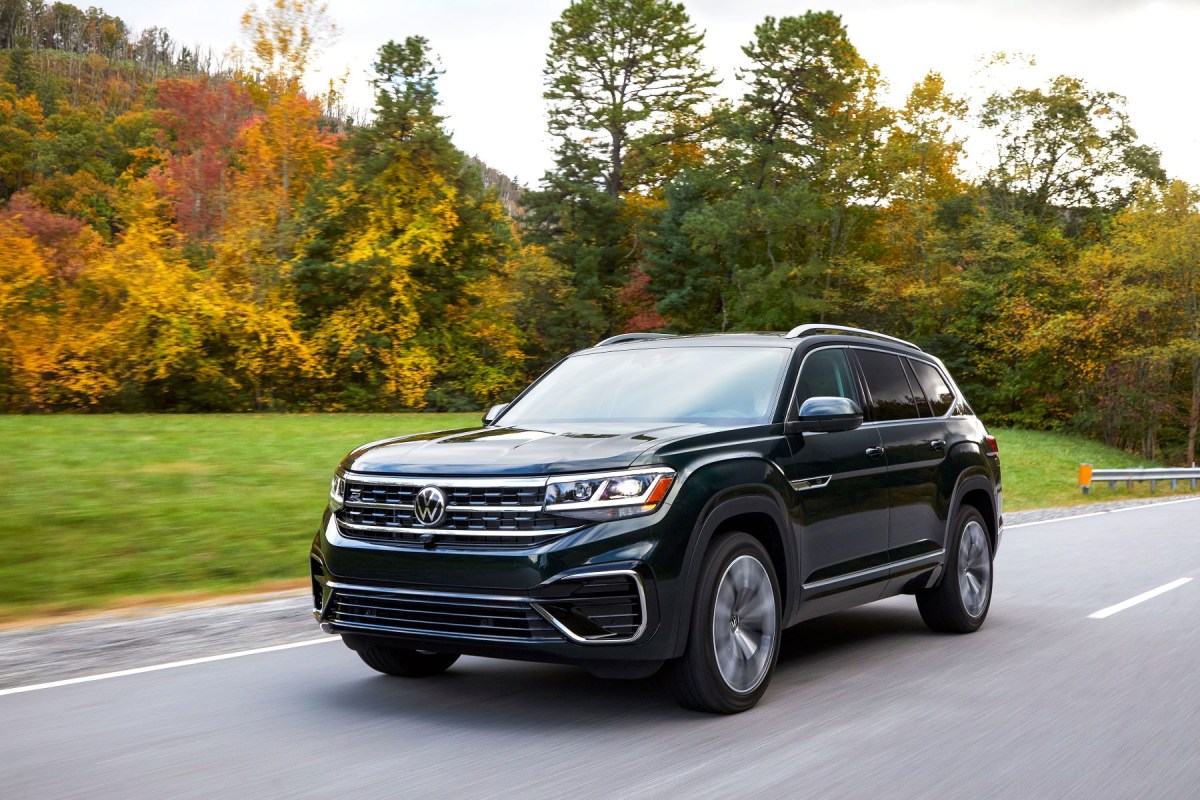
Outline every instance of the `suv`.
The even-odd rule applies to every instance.
[[[577,664],[601,676],[638,678],[664,670],[667,683],[683,706],[722,714],[747,710],[763,696],[777,659],[783,629],[813,617],[903,593],[914,594],[924,622],[937,631],[970,632],[981,626],[990,606],[993,558],[1002,533],[999,451],[939,360],[909,342],[873,332],[830,325],[803,325],[785,334],[620,335],[565,358],[508,404],[488,410],[481,427],[406,436],[364,445],[347,455],[333,477],[329,505],[310,551],[314,613],[325,632],[338,634],[370,667],[393,676],[418,677],[444,672],[461,654]]]

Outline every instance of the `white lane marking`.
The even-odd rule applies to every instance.
[[[1068,521],[1114,513],[1142,510],[1175,504],[1200,501],[1200,497],[1190,497],[1182,499],[1150,503],[1122,508],[1099,511],[1045,520],[1005,525],[1005,530]]]
[[[1199,496],[1175,500],[1149,503],[1139,506],[1133,506],[1111,510],[1106,513],[1117,513],[1151,507],[1155,507],[1182,503],[1193,502],[1200,500]]]
[[[1093,619],[1103,619],[1138,604],[1181,586],[1191,581],[1191,577],[1184,577],[1171,582],[1111,606],[1107,607],[1088,616]]]
[[[1031,522],[1005,525],[1005,530],[1041,525],[1104,515],[1109,512],[1101,511],[1056,518],[1053,519],[1041,520]]]
[[[0,690],[0,696],[15,694],[138,674],[201,664],[301,647],[340,640],[340,636],[327,636],[321,638],[292,643],[264,647],[212,656],[202,657],[148,666],[134,668],[44,683],[4,689]]]

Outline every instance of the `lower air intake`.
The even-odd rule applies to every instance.
[[[598,573],[562,579],[546,587],[535,600],[534,607],[563,634],[576,642],[620,642],[631,641],[641,634],[646,624],[645,597],[641,581],[632,570],[608,573]]]

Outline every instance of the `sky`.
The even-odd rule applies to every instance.
[[[1200,185],[1200,113],[1191,84],[1196,74],[1195,50],[1200,29],[1200,2],[1193,0],[831,0],[811,4],[781,0],[683,0],[695,24],[706,33],[704,58],[725,82],[718,92],[734,98],[742,93],[733,75],[744,59],[741,50],[765,16],[799,15],[810,9],[838,12],[861,55],[878,66],[889,86],[887,100],[898,106],[914,83],[930,70],[942,72],[950,91],[969,100],[975,110],[989,91],[1000,86],[1037,85],[1060,73],[1081,77],[1093,89],[1118,92],[1128,98],[1127,110],[1142,142],[1161,150],[1168,175]],[[367,81],[376,49],[385,41],[418,34],[428,39],[445,72],[440,81],[442,108],[456,145],[524,184],[533,186],[552,164],[551,142],[546,132],[542,70],[551,25],[570,0],[327,0],[330,15],[341,30],[338,39],[325,50],[311,85],[317,89],[349,69],[348,95],[350,106],[369,110],[373,97]],[[203,44],[219,52],[240,41],[239,20],[248,0],[206,0],[198,17],[196,3],[155,0],[107,0],[97,3],[135,29],[163,26],[183,45]],[[1023,54],[1036,64],[988,76],[981,72],[982,59],[998,51]],[[988,159],[980,143],[970,155],[975,169]]]

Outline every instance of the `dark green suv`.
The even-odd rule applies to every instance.
[[[414,677],[440,673],[462,654],[577,664],[605,677],[645,677],[661,669],[678,700],[690,708],[727,713],[750,709],[764,693],[778,656],[781,631],[803,620],[901,593],[914,594],[923,619],[936,631],[971,632],[984,622],[992,593],[992,560],[1002,532],[1000,469],[996,441],[976,418],[940,361],[907,342],[865,330],[805,324],[785,334],[732,334],[680,337],[651,334],[620,335],[564,359],[511,402],[488,411],[482,427],[409,436],[367,444],[346,456],[332,480],[330,503],[310,551],[314,613],[326,632],[340,634],[368,665],[387,674]]]

